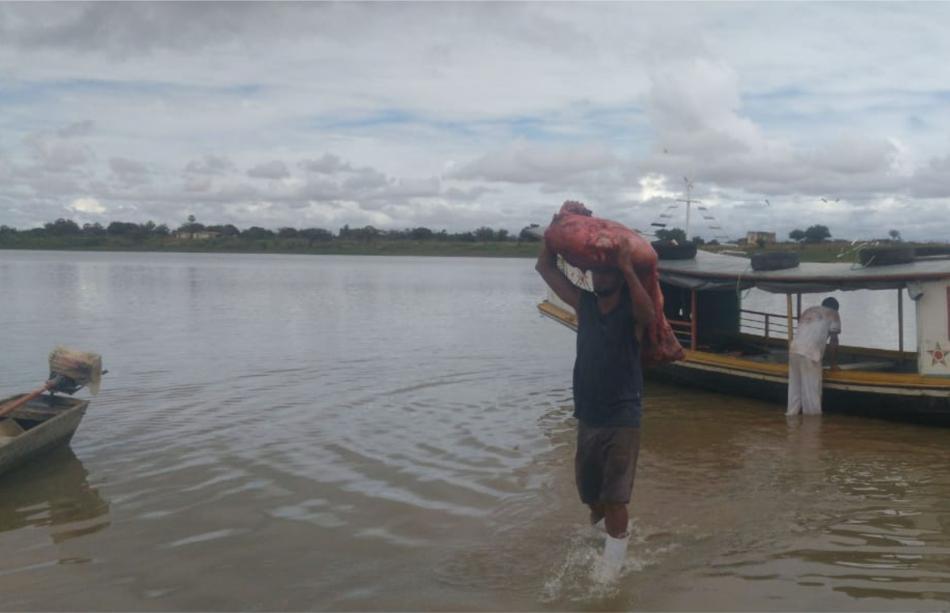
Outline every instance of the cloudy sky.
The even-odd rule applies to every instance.
[[[0,4],[0,223],[25,228],[62,216],[85,222],[119,220],[179,224],[192,212],[204,223],[338,228],[344,224],[396,228],[422,225],[454,231],[488,225],[516,231],[530,222],[545,223],[565,198],[584,200],[597,213],[645,230],[683,191],[684,175],[716,221],[694,216],[693,233],[739,235],[750,229],[786,232],[819,222],[846,239],[879,236],[896,227],[908,238],[950,239],[950,4],[633,4],[559,3],[369,4],[189,3],[13,4]]]

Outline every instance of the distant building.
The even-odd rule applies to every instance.
[[[774,244],[776,241],[776,236],[775,232],[753,231],[748,231],[745,240],[747,244],[757,244],[761,241],[767,244]]]
[[[179,231],[174,234],[176,238],[188,240],[206,240],[216,238],[220,236],[220,232],[203,230],[201,231],[190,232],[184,231]]]

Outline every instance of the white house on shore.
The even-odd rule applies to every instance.
[[[766,244],[774,244],[776,241],[776,236],[775,232],[757,231],[748,231],[746,237],[746,242],[749,244],[758,244],[760,240]]]
[[[200,231],[191,232],[185,231],[179,231],[175,232],[174,236],[179,239],[190,240],[206,240],[216,238],[220,236],[220,232],[214,231],[202,230]]]

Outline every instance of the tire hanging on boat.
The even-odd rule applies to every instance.
[[[911,263],[915,260],[916,251],[914,247],[903,245],[890,246],[867,247],[860,250],[858,256],[861,265],[868,267],[875,266],[882,266]]]
[[[583,270],[605,267],[615,267],[619,245],[625,240],[629,245],[635,272],[653,302],[656,320],[646,331],[641,355],[645,366],[649,366],[684,359],[685,353],[664,315],[663,306],[663,296],[659,286],[657,253],[650,244],[636,233],[619,223],[595,217],[581,202],[566,201],[544,234],[544,238],[549,249],[562,255],[568,263]]]
[[[765,271],[780,270],[798,267],[800,263],[800,258],[798,253],[786,251],[776,251],[772,252],[761,252],[753,253],[751,257],[751,265],[753,270],[758,271]]]
[[[680,260],[693,259],[696,257],[697,247],[695,243],[689,242],[679,244],[675,242],[666,240],[658,240],[651,243],[660,260]]]

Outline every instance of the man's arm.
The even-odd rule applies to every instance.
[[[653,302],[640,281],[634,270],[628,243],[624,242],[618,253],[618,266],[626,282],[631,300],[633,316],[638,327],[649,327],[654,323],[656,316]]]
[[[577,312],[580,299],[580,291],[557,266],[557,254],[548,249],[546,243],[542,243],[542,248],[535,267],[537,271],[548,285],[560,299],[572,307]]]

